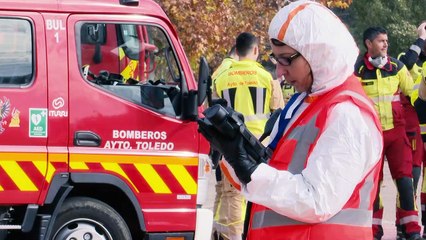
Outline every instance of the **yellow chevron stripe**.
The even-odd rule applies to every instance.
[[[137,169],[153,190],[156,193],[171,193],[171,191],[156,171],[151,165],[147,164],[137,163],[138,164],[134,164]]]
[[[189,173],[185,168],[184,166],[180,165],[167,165],[167,166],[172,173],[176,178],[182,187],[183,187],[187,194],[196,194],[197,190],[197,184]]]
[[[70,162],[81,162],[92,163],[90,162],[96,163],[103,162],[103,163],[107,162],[120,163],[133,163],[150,164],[167,165],[171,164],[189,166],[198,166],[198,157],[186,157],[154,156],[126,155],[128,156],[120,155],[115,155],[93,154],[70,154]]]
[[[89,170],[89,167],[85,164],[87,163],[81,162],[70,162],[70,165],[71,169],[78,170]]]
[[[38,189],[31,180],[26,174],[20,166],[14,161],[2,161],[0,164],[2,166],[5,171],[14,182],[21,191],[38,191]]]
[[[40,161],[34,161],[33,163],[41,174],[44,176],[46,175],[46,162],[42,161],[44,162]]]
[[[4,189],[0,184],[0,191],[4,191]]]
[[[101,163],[101,164],[105,170],[111,171],[116,173],[128,180],[131,185],[133,186],[137,193],[139,193],[139,191],[127,175],[117,163]]]
[[[50,163],[48,163],[48,170],[45,178],[48,183],[50,183],[52,178],[53,178],[53,175],[56,170],[56,168]]]
[[[50,183],[54,173],[56,169],[55,168],[49,161],[48,166],[47,166],[46,165],[45,162],[37,161],[39,162],[34,162],[34,164],[42,175],[45,176],[45,180],[49,183]]]

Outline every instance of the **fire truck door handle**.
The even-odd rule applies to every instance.
[[[90,131],[76,131],[74,137],[74,145],[76,146],[95,147],[99,147],[101,143],[101,139],[97,134]]]

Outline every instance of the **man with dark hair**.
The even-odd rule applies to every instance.
[[[232,63],[230,68],[219,75],[215,81],[215,89],[219,97],[225,99],[230,107],[244,115],[246,124],[249,130],[258,137],[263,133],[265,124],[272,111],[281,107],[280,105],[273,101],[272,91],[272,77],[270,73],[263,68],[261,64],[256,61],[259,55],[258,39],[251,33],[243,32],[236,39],[236,52],[239,57],[239,61]],[[282,94],[280,91],[273,91],[281,95],[276,97],[282,99]]]
[[[367,50],[363,58],[358,61],[355,65],[355,75],[358,76],[366,93],[374,103],[377,112],[382,126],[384,142],[383,155],[386,157],[392,177],[396,183],[399,199],[397,209],[397,214],[399,217],[399,221],[405,230],[405,238],[412,240],[422,239],[420,235],[421,228],[418,223],[418,214],[415,207],[412,173],[412,159],[411,150],[408,139],[405,133],[405,125],[406,125],[404,113],[400,98],[400,91],[405,96],[410,96],[414,83],[405,65],[400,61],[387,55],[388,43],[388,38],[386,30],[381,27],[371,27],[366,29],[363,35],[364,44]],[[373,211],[373,233],[375,239],[381,239],[383,235],[382,221],[383,213],[383,207],[380,200],[380,188],[378,188]],[[383,180],[383,166],[381,169],[379,181]]]
[[[283,101],[277,102],[273,99],[283,99],[281,91],[274,91],[273,79],[271,74],[267,71],[256,61],[259,54],[258,40],[252,33],[244,32],[237,36],[235,46],[239,61],[234,61],[227,70],[222,71],[214,80],[214,86],[217,96],[226,100],[229,107],[243,114],[246,126],[252,133],[258,137],[262,135],[267,120],[273,110],[283,107]],[[245,199],[236,188],[232,186],[228,176],[221,179],[223,183],[222,196],[218,205],[222,204],[227,205],[228,215],[226,216],[228,224],[215,224],[216,231],[225,232],[226,239],[237,240],[241,239],[243,230],[245,206]],[[219,166],[223,167],[222,160]],[[226,170],[222,174],[227,175]],[[227,228],[227,234],[223,229]]]
[[[236,49],[239,55],[243,56],[247,56],[249,54],[253,52],[253,47],[257,47],[258,49],[258,41],[256,37],[252,34],[247,32],[243,32],[237,37],[236,42]],[[254,54],[259,54],[256,52],[254,52]]]

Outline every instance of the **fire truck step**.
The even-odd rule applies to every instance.
[[[37,214],[39,205],[33,204],[29,204],[27,207],[23,221],[22,226],[22,232],[28,232],[32,230]]]
[[[21,225],[0,225],[0,230],[19,230],[21,229]]]
[[[0,224],[0,230],[20,230],[24,232],[29,232],[32,228],[36,218],[38,209],[39,206],[35,204],[28,204],[27,207],[23,220],[22,225],[14,224]],[[7,223],[7,221],[10,221],[10,218],[9,212],[6,212],[7,215],[9,215],[8,217],[6,216],[2,216],[7,218],[3,219],[3,223]]]

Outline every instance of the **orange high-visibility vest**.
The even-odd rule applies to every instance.
[[[271,240],[275,239],[298,240],[324,240],[334,238],[349,240],[372,240],[372,208],[377,188],[381,161],[378,161],[376,165],[368,172],[364,178],[356,187],[352,195],[343,208],[336,215],[324,222],[318,223],[306,223],[289,218],[261,205],[253,204],[248,233],[248,240],[266,239]],[[276,169],[289,171],[294,174],[299,174],[306,166],[309,157],[324,129],[330,108],[339,103],[349,101],[354,103],[364,112],[368,113],[375,122],[377,129],[381,130],[381,125],[372,103],[365,94],[360,84],[355,77],[350,77],[345,83],[314,100],[292,125],[280,140],[269,164]]]

